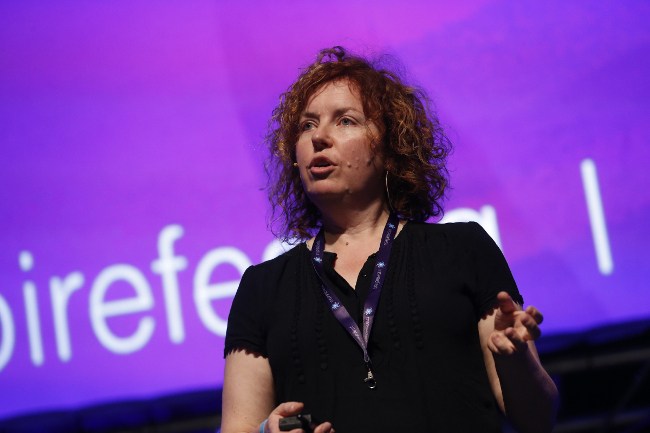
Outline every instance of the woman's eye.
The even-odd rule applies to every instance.
[[[342,118],[340,123],[344,126],[349,126],[353,124],[353,121],[351,119],[347,118]]]
[[[314,125],[313,122],[304,122],[301,127],[301,130],[304,131],[310,130],[313,129]]]

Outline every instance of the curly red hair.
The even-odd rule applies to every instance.
[[[382,154],[387,172],[389,204],[404,220],[424,221],[443,212],[442,204],[449,177],[445,162],[452,148],[436,115],[429,107],[429,100],[422,90],[404,83],[397,73],[381,67],[364,58],[350,54],[340,46],[320,51],[315,62],[305,69],[287,91],[281,95],[279,105],[274,109],[266,139],[269,151],[266,169],[268,176],[267,192],[272,208],[271,230],[283,240],[304,239],[311,237],[320,225],[320,212],[307,196],[303,188],[298,170],[293,166],[295,160],[295,146],[299,133],[300,116],[311,96],[326,83],[346,79],[358,92],[361,98],[365,116],[377,126],[382,139],[377,150]]]

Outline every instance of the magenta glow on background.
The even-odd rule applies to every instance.
[[[514,2],[496,1],[452,2],[332,2],[324,3],[270,2],[2,2],[0,14],[0,418],[37,410],[76,407],[96,402],[222,386],[223,336],[206,326],[205,315],[225,320],[240,272],[234,264],[259,263],[274,237],[266,230],[262,140],[269,115],[279,96],[320,48],[341,44],[363,54],[389,53],[399,58],[412,81],[428,90],[456,148],[450,163],[453,188],[448,210],[494,208],[501,246],[525,298],[545,313],[545,333],[556,334],[650,316],[649,271],[650,211],[649,152],[650,84],[650,3],[579,1]],[[91,295],[100,273],[117,264],[128,265],[143,277],[154,302],[145,309],[105,320],[113,336],[127,340],[145,321],[153,325],[150,335],[128,353],[114,353],[98,337],[91,319]],[[181,318],[182,337],[171,335],[163,278],[153,270],[160,233],[171,226],[183,231],[172,248],[186,265],[177,275],[179,302],[170,306]],[[613,267],[606,275],[599,270],[580,168],[586,158],[595,164]],[[66,327],[56,328],[51,285],[76,272],[84,282],[65,299]],[[208,284],[230,283],[215,289],[223,299],[195,302],[197,266],[213,259]],[[118,280],[107,289],[106,301],[134,298],[134,286]],[[28,329],[28,318],[38,318],[39,339]],[[63,329],[67,329],[69,357],[61,355]],[[32,267],[18,266],[21,253],[34,259]],[[42,358],[35,362],[34,341],[40,342]],[[25,300],[31,283],[38,302]]]

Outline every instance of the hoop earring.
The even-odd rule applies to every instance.
[[[395,212],[395,210],[393,206],[392,205],[389,192],[388,181],[388,176],[389,172],[387,171],[386,170],[385,181],[385,185],[387,200],[389,208],[391,212]]]

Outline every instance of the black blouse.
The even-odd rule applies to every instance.
[[[363,381],[366,375],[362,351],[329,310],[310,260],[310,252],[304,243],[274,259],[251,267],[244,273],[230,312],[224,354],[241,348],[269,358],[275,386],[276,402],[299,401],[306,403],[304,411],[321,421],[331,421],[338,433],[365,432],[501,432],[499,411],[489,385],[478,334],[478,320],[494,306],[497,292],[506,290],[518,304],[523,302],[502,253],[486,232],[477,223],[429,224],[408,222],[395,240],[369,343],[369,351],[377,384],[375,389],[369,389]],[[333,269],[334,253],[326,253],[325,265],[327,279],[350,314],[359,322],[364,301],[369,289],[375,254],[370,256],[360,272],[355,290]]]

